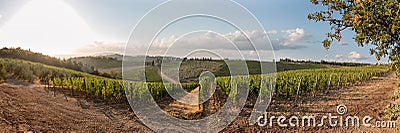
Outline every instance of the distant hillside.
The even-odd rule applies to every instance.
[[[117,54],[112,54],[114,55],[94,56],[92,56],[78,57],[68,59],[71,60],[75,62],[79,62],[85,64],[87,64],[96,68],[107,71],[107,69],[123,68],[122,67],[122,63],[124,58],[125,60],[125,66],[130,67],[143,67],[143,60],[146,57],[142,56],[125,56]],[[149,56],[147,57],[146,58],[146,65],[151,65],[152,62],[158,60],[164,60],[162,59],[169,60],[181,60],[180,58],[170,57],[165,57]]]
[[[89,56],[87,57],[79,57],[68,59],[74,62],[78,62],[84,64],[89,64],[89,65],[94,67],[98,69],[106,69],[111,68],[122,67],[122,61],[115,58],[104,56]]]
[[[65,68],[67,68],[78,71],[90,73],[94,73],[94,68],[82,63],[69,60],[62,60],[58,58],[52,57],[47,55],[43,55],[42,53],[33,52],[29,50],[25,50],[20,48],[3,48],[1,49],[0,50],[0,58],[20,59],[23,60],[41,63],[48,65]]]
[[[97,68],[92,65],[94,62],[90,63],[86,63],[69,59],[61,59],[41,54],[43,53],[33,52],[30,50],[25,50],[18,47],[19,48],[4,48],[0,49],[0,58],[18,59],[33,62],[41,63],[46,65],[69,69],[82,72],[105,77],[110,78],[116,78],[112,76],[111,75],[111,74],[97,71]],[[108,63],[104,63],[104,64],[101,65],[110,64]],[[107,58],[107,62],[109,61]],[[116,64],[120,64],[120,61],[119,63]]]
[[[1,58],[0,59],[0,82],[3,81],[8,78],[12,78],[32,82],[39,80],[43,81],[41,82],[47,82],[43,80],[47,80],[53,78],[79,77],[83,77],[100,78],[100,76],[97,76],[86,73],[73,70],[65,68],[63,68],[47,65],[41,63],[28,61],[19,59]]]

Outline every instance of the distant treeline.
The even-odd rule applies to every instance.
[[[0,58],[20,59],[28,61],[41,63],[47,65],[53,66],[70,69],[78,71],[96,75],[112,78],[107,74],[99,73],[97,69],[96,69],[92,66],[87,65],[80,62],[74,61],[70,59],[62,59],[53,57],[36,52],[32,52],[31,50],[26,50],[19,48],[21,47],[15,48],[9,48],[3,47],[5,48],[0,49]]]
[[[280,59],[280,62],[298,63],[302,63],[317,64],[331,65],[340,66],[361,66],[372,65],[367,63],[363,63],[347,62],[331,62],[323,60],[319,61],[321,62],[316,61],[312,61],[310,60],[306,61],[302,60],[294,60],[287,58],[283,59]]]
[[[190,58],[186,58],[186,57],[182,60],[185,61],[189,61],[187,60],[192,61],[213,61],[213,59],[211,57],[207,58],[208,57],[196,58],[198,57]]]
[[[70,60],[79,59],[83,59],[88,58],[102,60],[117,60],[115,61],[119,60],[115,57],[100,56],[83,56],[81,57],[75,57],[68,59]]]

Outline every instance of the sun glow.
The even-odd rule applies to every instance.
[[[92,30],[86,23],[75,11],[75,10],[62,0],[31,0],[24,6],[8,21],[0,29],[0,46],[29,48],[41,52],[52,55],[60,55],[69,53],[77,48],[94,41]]]

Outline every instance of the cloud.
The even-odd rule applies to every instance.
[[[314,42],[310,40],[311,36],[312,35],[307,34],[303,28],[295,28],[297,29],[292,29],[280,31],[284,34],[283,35],[276,37],[274,37],[278,39],[272,40],[271,40],[274,45],[274,50],[282,50],[287,49],[294,50],[298,49],[307,48],[307,46],[305,45],[301,45],[299,44],[310,43],[314,43]]]
[[[156,39],[154,45],[160,48],[167,48],[171,46],[171,44],[178,45],[182,48],[191,49],[199,49],[203,48],[212,49],[236,49],[232,44],[232,43],[236,45],[239,50],[255,50],[249,41],[247,37],[243,35],[243,33],[239,31],[223,34],[219,34],[212,32],[206,32],[194,33],[191,35],[186,36],[182,38],[179,38],[176,36],[165,37],[160,39]],[[258,50],[272,50],[271,46],[264,46],[269,44],[266,34],[273,35],[270,39],[273,49],[276,50],[291,49],[291,50],[304,48],[308,47],[300,44],[305,42],[311,36],[306,34],[304,29],[300,28],[297,28],[292,30],[287,30],[280,32],[281,34],[276,30],[272,30],[267,32],[257,31],[245,31],[245,33],[250,39]]]
[[[248,52],[249,56],[255,55],[255,50],[259,51],[284,50],[286,49],[291,50],[306,48],[306,45],[299,45],[302,43],[308,43],[303,40],[307,40],[307,36],[303,28],[297,28],[297,29],[281,31],[273,30],[267,32],[261,31],[245,31],[246,37],[241,30],[223,34],[219,34],[214,32],[208,31],[195,32],[182,37],[173,35],[171,36],[166,36],[155,39],[151,46],[148,54],[153,55],[164,55],[166,51],[175,56],[181,56],[189,53],[195,50],[203,49],[212,50],[237,51],[239,50]],[[123,53],[125,49],[125,42],[119,41],[97,41],[75,50],[79,54],[96,53]],[[148,50],[142,42],[129,43],[134,46],[129,53],[133,53],[130,55],[144,55],[147,50]],[[276,39],[270,40],[272,45],[271,46],[266,33],[271,33]],[[252,41],[256,49],[253,46],[248,39],[249,37]],[[236,53],[229,52],[232,54],[238,54]]]
[[[329,55],[325,56],[324,60],[328,61],[332,61],[347,62],[364,62],[370,60],[368,59],[372,59],[370,57],[364,56],[359,53],[355,51],[352,51],[346,54],[343,54],[339,53],[335,55]]]
[[[360,59],[361,57],[361,55],[355,51],[353,51],[349,53],[348,58],[351,59]]]
[[[353,60],[351,61],[364,60],[368,59],[368,57],[365,57],[358,53],[359,52],[353,51],[348,54],[348,59]]]
[[[282,43],[283,46],[287,46],[289,45],[297,42],[306,40],[308,36],[307,37],[303,28],[297,28],[293,30],[287,30],[281,31],[287,34],[285,36],[283,39],[284,41]]]
[[[280,45],[280,42],[278,41],[272,41],[274,48],[274,50],[295,50],[300,49],[307,48],[307,46],[301,45]]]
[[[174,36],[165,37],[155,40],[151,48],[160,49],[174,48],[185,49],[211,49],[215,50],[219,49],[223,49],[228,50],[226,49],[235,50],[237,49],[242,50],[255,50],[253,46],[249,40],[250,39],[254,45],[259,50],[269,50],[273,49],[269,46],[265,46],[269,44],[266,34],[264,32],[256,31],[246,31],[245,34],[249,37],[247,38],[242,32],[238,31],[224,34],[220,34],[209,31],[210,32],[201,31],[203,32],[198,32],[187,35],[181,38]]]
[[[343,55],[341,54],[336,54],[335,56],[335,60],[343,60]]]

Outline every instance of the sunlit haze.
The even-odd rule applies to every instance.
[[[90,43],[94,41],[94,36],[88,24],[81,18],[77,12],[62,0],[32,0],[25,5],[8,20],[0,30],[1,44],[10,47],[18,46],[26,49],[30,49],[52,55],[58,55],[67,54],[82,45]]]

